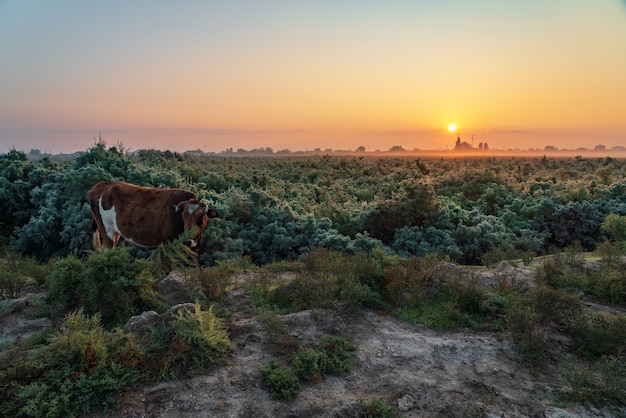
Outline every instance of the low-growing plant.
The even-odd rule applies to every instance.
[[[372,399],[368,402],[362,399],[359,399],[359,405],[361,409],[361,413],[360,416],[364,418],[396,418],[400,416],[393,406],[389,405],[380,399]]]
[[[581,315],[573,325],[572,330],[576,343],[575,348],[578,353],[589,358],[597,358],[603,355],[623,356],[626,351],[626,315],[617,315],[604,312],[595,312],[587,315]]]
[[[270,310],[265,309],[261,309],[257,315],[258,319],[264,327],[268,337],[268,341],[272,343],[276,341],[279,336],[284,332],[285,328],[284,324],[282,320],[279,315],[274,312]]]
[[[184,274],[188,282],[192,282],[196,285],[190,286],[193,288],[197,288],[203,297],[212,300],[218,300],[224,297],[228,288],[231,284],[231,274],[227,269],[213,268],[196,269],[198,268],[184,270]]]
[[[404,306],[396,308],[392,311],[392,314],[403,320],[416,324],[421,324],[434,329],[443,330],[448,330],[457,329],[465,325],[469,325],[468,317],[460,311],[453,301],[449,300],[438,299],[418,306]]]
[[[21,255],[10,251],[6,251],[0,257],[0,299],[14,299],[19,297],[30,284],[43,284],[47,273],[47,267],[38,263],[34,258]]]
[[[578,295],[573,293],[569,293],[543,285],[540,285],[530,294],[537,313],[540,317],[540,320],[544,323],[552,322],[562,327],[569,327],[583,314],[583,308]]]
[[[481,258],[481,262],[485,267],[492,268],[499,264],[500,262],[505,260],[510,262],[515,259],[521,258],[521,253],[509,245],[500,245],[484,252]]]
[[[622,257],[625,249],[623,243],[619,243],[610,241],[604,241],[596,247],[595,254],[599,256],[601,260],[607,268],[612,269],[624,269],[623,264]]]
[[[49,291],[45,301],[50,304],[57,304],[65,309],[69,309],[81,306],[82,295],[81,292],[82,283],[85,277],[86,264],[81,261],[75,254],[69,254],[67,257],[60,259],[53,263],[48,280],[48,287]]]
[[[440,283],[447,277],[448,273],[441,265],[441,260],[435,255],[429,255],[425,257],[412,257],[403,263],[395,263],[384,269],[384,284],[382,290],[387,301],[395,306],[403,306],[407,303],[416,306],[423,302],[437,297],[441,289]]]
[[[19,344],[20,346],[19,348],[23,350],[29,350],[33,348],[45,345],[51,337],[55,334],[55,330],[51,327],[45,327],[35,332],[20,340]]]
[[[4,271],[0,265],[0,299],[14,299],[19,297],[27,286],[28,284],[28,277],[6,271]]]
[[[581,244],[577,242],[577,243],[570,245],[566,247],[564,252],[559,253],[555,257],[562,260],[563,265],[567,266],[571,270],[581,270],[585,261],[585,256],[583,252]]]
[[[620,406],[626,406],[626,358],[623,356],[602,356],[599,360],[592,365],[587,367],[573,366],[568,366],[564,367],[563,373],[572,391],[564,397],[577,402],[590,402],[599,406],[609,405]]]
[[[352,275],[341,279],[339,294],[339,299],[345,303],[347,310],[354,311],[361,307],[367,307],[377,309],[383,309],[387,307],[380,294],[372,289],[367,285],[358,281],[355,276]]]
[[[240,256],[235,258],[226,260],[219,260],[217,263],[217,270],[229,273],[240,273],[253,271],[257,270],[257,268],[252,261],[251,257],[247,256]]]
[[[322,364],[324,365],[323,374],[340,375],[350,372],[352,368],[352,361],[355,356],[356,347],[342,337],[332,336],[326,336],[316,348],[323,353],[325,358]]]
[[[477,280],[473,277],[467,277],[451,276],[446,279],[444,285],[444,289],[447,299],[453,301],[458,310],[464,313],[470,314],[481,314],[481,305],[486,293],[484,289],[479,286]]]
[[[542,316],[537,310],[531,295],[526,294],[522,295],[518,295],[512,299],[506,313],[506,324],[507,328],[511,333],[514,340],[517,344],[524,358],[532,364],[539,364],[545,361],[545,326],[542,322]]]
[[[265,309],[269,309],[278,313],[286,313],[301,311],[303,308],[301,299],[296,292],[297,291],[295,279],[289,279],[281,278],[267,272],[263,271],[259,276],[250,281],[249,290],[253,297],[253,305]]]
[[[54,417],[77,416],[99,409],[109,410],[119,405],[121,401],[119,394],[137,384],[142,375],[137,367],[144,355],[144,351],[135,341],[132,335],[121,332],[108,333],[101,327],[99,314],[89,317],[80,310],[67,316],[63,325],[56,335],[48,338],[49,343],[33,354],[19,358],[14,367],[0,374],[0,383],[3,388],[0,394],[0,416],[39,416]]]
[[[553,257],[544,259],[542,264],[539,267],[537,271],[538,274],[537,281],[555,288],[563,288],[568,286],[568,276],[566,273],[566,268],[560,257]]]
[[[181,306],[177,311],[176,310],[172,319],[150,329],[147,335],[148,341],[148,354],[151,359],[151,373],[161,379],[170,378],[176,378],[185,373],[195,373],[201,371],[214,364],[224,364],[227,360],[227,356],[234,347],[222,320],[215,315],[211,306],[208,311],[203,311],[199,304]]]
[[[595,296],[599,301],[617,304],[621,304],[626,302],[626,265],[621,264],[619,268],[605,268],[598,271],[589,270],[585,272],[584,288],[580,289]]]
[[[275,359],[271,359],[266,367],[259,367],[263,383],[269,388],[272,399],[285,400],[290,400],[297,396],[301,390],[299,383],[291,370],[280,366]]]
[[[291,362],[295,375],[301,379],[312,381],[321,378],[323,372],[326,368],[325,364],[326,360],[326,353],[318,350],[312,347],[304,346],[300,346]]]

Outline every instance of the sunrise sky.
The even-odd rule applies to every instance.
[[[168,1],[0,0],[0,152],[35,149],[55,153],[87,150],[100,133],[108,144],[122,143],[128,149],[154,148],[181,151],[196,149],[219,152],[229,148],[310,150],[315,148],[385,150],[393,146],[424,150],[453,148],[457,133],[448,132],[448,124],[455,123],[463,141],[487,142],[491,148],[580,148],[626,146],[626,0],[380,0]]]

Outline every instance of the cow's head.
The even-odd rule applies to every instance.
[[[194,227],[198,227],[198,232],[195,237],[185,241],[184,244],[192,248],[198,247],[202,235],[207,225],[208,218],[214,218],[218,216],[217,212],[213,209],[209,208],[207,204],[196,199],[190,199],[192,200],[183,201],[178,203],[175,208],[176,212],[181,214],[185,231],[186,231]]]

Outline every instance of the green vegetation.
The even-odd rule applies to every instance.
[[[109,147],[101,140],[73,161],[53,162],[49,157],[36,162],[28,160],[26,154],[15,150],[0,156],[0,211],[3,215],[0,231],[0,243],[8,243],[12,250],[42,261],[76,252],[80,257],[91,249],[92,220],[85,196],[92,185],[101,180],[121,180],[153,187],[181,187],[194,192],[218,211],[219,218],[211,220],[205,232],[199,262],[206,266],[246,256],[257,265],[297,260],[315,247],[352,254],[371,253],[376,248],[404,257],[441,253],[458,264],[490,265],[500,259],[520,258],[528,260],[577,243],[586,251],[592,251],[608,237],[623,244],[626,195],[626,162],[610,158],[585,159],[519,158],[457,159],[329,156],[265,158],[255,157],[203,157],[143,149],[131,155],[120,146]],[[168,256],[163,256],[161,266],[168,269]],[[145,256],[146,250],[133,249],[133,253]]]
[[[221,320],[214,314],[212,306],[208,311],[203,311],[197,303],[192,308],[183,307],[174,312],[170,321],[156,326],[148,333],[149,350],[148,355],[152,373],[156,372],[156,376],[161,379],[172,379],[184,375],[193,374],[203,370],[210,364],[224,364],[228,353],[234,348],[229,338],[228,333]]]
[[[438,329],[491,330],[511,334],[521,362],[533,367],[555,362],[549,339],[551,331],[566,334],[571,352],[590,366],[562,365],[571,392],[562,397],[578,402],[625,406],[626,316],[622,314],[626,299],[626,162],[612,159],[436,159],[347,157],[257,158],[200,157],[146,149],[130,155],[121,146],[107,147],[102,140],[73,161],[55,162],[48,158],[33,163],[17,150],[0,156],[0,300],[0,316],[9,312],[9,302],[30,290],[45,292],[39,314],[66,318],[60,330],[48,328],[1,348],[17,360],[0,372],[0,416],[69,416],[116,408],[122,393],[143,382],[176,378],[224,363],[233,347],[221,315],[227,317],[234,303],[225,296],[242,284],[236,274],[247,273],[250,303],[271,344],[280,344],[285,328],[281,315],[308,309],[317,311],[336,310],[356,315],[360,309],[370,309]],[[124,245],[102,254],[91,252],[92,219],[85,197],[89,188],[99,180],[121,180],[154,187],[179,187],[191,190],[217,210],[220,218],[210,220],[197,261],[180,239],[152,251]],[[274,398],[288,400],[298,395],[301,383],[314,383],[330,374],[349,373],[356,348],[341,337],[327,337],[315,345],[298,347],[283,368],[276,359],[259,371]],[[180,271],[194,303],[171,313],[139,336],[119,330],[131,317],[150,310],[163,314],[168,308],[154,288],[155,281],[173,270]],[[537,283],[520,283],[503,270],[489,283],[481,275],[481,265],[494,267],[503,260],[537,270]],[[383,401],[362,402],[364,416],[395,416]],[[614,313],[589,311],[584,304],[597,303],[615,307]]]
[[[352,361],[355,354],[356,347],[342,337],[328,336],[315,346],[299,346],[291,362],[291,369],[280,366],[276,359],[271,359],[267,367],[261,367],[260,370],[263,382],[268,388],[273,398],[283,400],[293,399],[300,391],[299,379],[310,382],[318,381],[326,375],[342,375],[350,372],[352,368]]]
[[[289,400],[297,396],[301,390],[300,386],[292,371],[279,365],[275,359],[271,359],[267,366],[259,368],[263,382],[269,389],[273,399],[284,400]]]
[[[52,268],[49,279],[49,292],[47,302],[51,305],[57,305],[64,310],[82,306],[86,313],[92,315],[97,313],[101,316],[103,324],[110,328],[123,325],[130,317],[147,310],[162,311],[165,307],[158,294],[152,287],[155,281],[151,273],[151,263],[142,259],[131,259],[128,248],[123,247],[118,250],[99,253],[91,253],[85,263],[72,254],[55,262]]]
[[[396,418],[401,416],[394,410],[396,409],[391,406],[387,405],[383,400],[379,399],[373,399],[368,402],[360,398],[359,403],[362,410],[361,416],[365,418]]]
[[[61,329],[53,335],[48,331],[36,337],[41,348],[36,351],[27,351],[32,343],[19,345],[13,350],[16,360],[12,366],[0,371],[0,386],[4,387],[0,395],[0,416],[38,416],[55,417],[76,416],[90,412],[96,409],[106,411],[117,407],[121,401],[120,395],[140,383],[197,372],[213,364],[223,364],[232,347],[228,335],[220,320],[210,310],[206,312],[196,305],[192,308],[184,307],[176,312],[171,320],[160,325],[139,341],[131,334],[118,329],[111,332],[104,330],[98,313],[90,317],[81,310],[68,314]]]

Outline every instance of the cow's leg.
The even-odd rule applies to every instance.
[[[121,236],[120,234],[116,233],[115,232],[112,242],[112,247],[110,248],[116,248],[118,244],[119,240]]]
[[[93,234],[92,241],[93,250],[99,253],[102,251],[102,246],[100,234],[98,229],[97,228]]]
[[[110,249],[114,248],[117,243],[117,239],[120,239],[114,236],[114,240],[113,240],[106,235],[106,233],[103,234],[98,231],[100,230],[96,231],[101,239],[101,248],[106,249]]]

